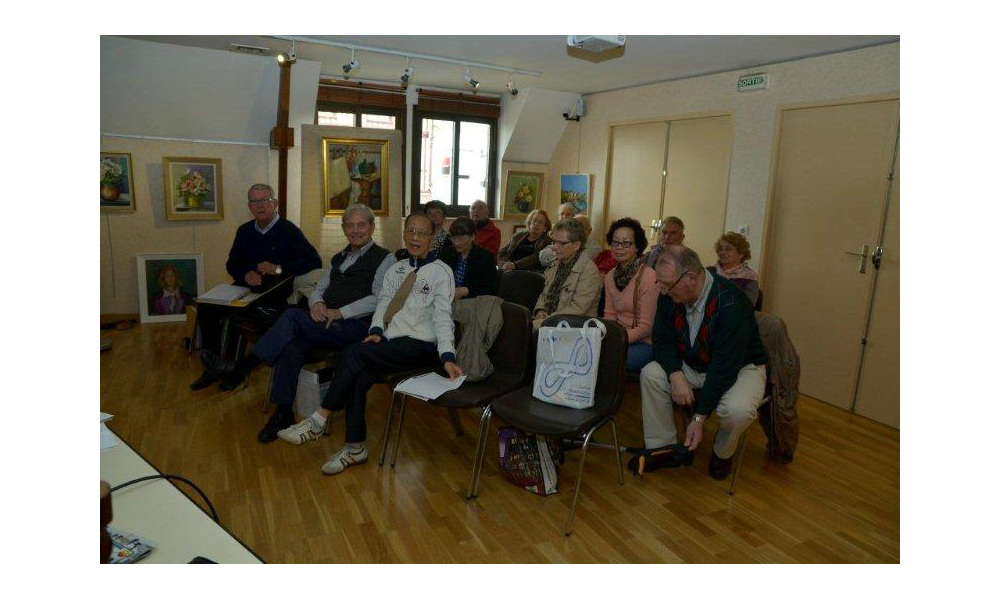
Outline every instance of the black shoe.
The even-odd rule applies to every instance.
[[[248,378],[248,374],[236,373],[234,372],[224,378],[218,387],[220,391],[233,391],[242,385]]]
[[[203,349],[199,355],[206,371],[210,373],[217,379],[224,379],[234,372],[236,366],[233,360],[224,358],[208,350]]]
[[[641,477],[643,473],[657,470],[663,468],[677,468],[681,466],[690,466],[693,461],[693,455],[682,445],[676,444],[653,450],[644,450],[629,460],[627,466],[635,474]],[[640,471],[640,457],[644,458],[644,463]]]
[[[290,407],[286,407],[278,406],[268,421],[258,434],[257,438],[260,443],[268,443],[277,440],[277,432],[290,426],[296,424],[294,413]]]
[[[709,464],[709,473],[712,478],[718,480],[724,480],[729,476],[732,463],[732,458],[719,458],[713,451]]]
[[[219,379],[208,371],[204,371],[199,378],[190,384],[190,388],[193,392],[209,386]]]

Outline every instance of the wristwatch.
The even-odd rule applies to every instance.
[[[282,274],[282,269],[280,265],[275,267],[275,274],[280,275]]]
[[[704,423],[707,419],[707,417],[703,415],[699,414],[695,414],[692,420],[693,423]]]

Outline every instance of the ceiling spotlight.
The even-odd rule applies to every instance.
[[[477,93],[480,83],[476,80],[472,78],[470,69],[467,68],[464,77],[465,84],[470,87],[473,93]]]
[[[297,56],[296,51],[295,42],[293,39],[290,52],[281,52],[276,56],[277,60],[280,65],[286,65],[284,64],[293,65],[297,60]]]
[[[361,63],[355,57],[355,51],[356,50],[352,49],[352,58],[350,62],[342,66],[342,68],[346,78],[348,78],[349,74],[353,71],[357,70],[361,67]]]
[[[401,84],[401,89],[406,89],[409,84],[410,79],[414,73],[415,69],[411,66],[407,66],[404,70],[403,74],[400,78]]]
[[[506,87],[513,98],[518,95],[519,91],[515,86],[514,82],[512,80],[507,82]]]

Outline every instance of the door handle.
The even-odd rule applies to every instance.
[[[884,249],[882,246],[877,246],[873,252],[871,257],[872,263],[875,269],[878,270],[880,267]]]
[[[860,257],[859,274],[866,274],[866,265],[868,258],[869,247],[866,243],[860,253],[845,251],[846,254],[854,256]]]

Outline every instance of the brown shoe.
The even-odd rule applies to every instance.
[[[724,459],[717,456],[713,450],[709,463],[709,473],[712,478],[718,480],[724,480],[729,476],[732,463],[732,457]]]

